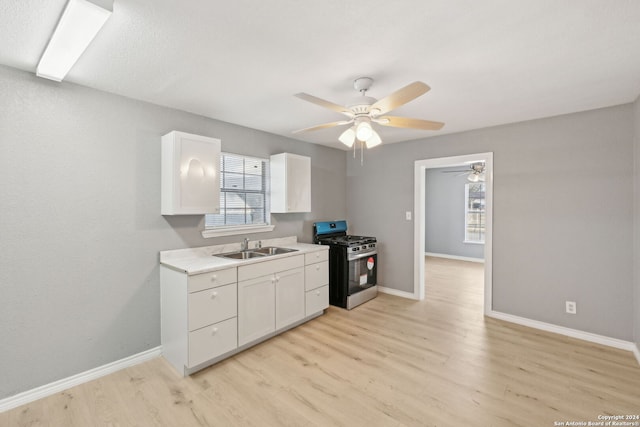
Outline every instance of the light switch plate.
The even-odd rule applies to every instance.
[[[412,218],[412,212],[410,211],[406,211],[405,216],[407,221],[410,221]]]

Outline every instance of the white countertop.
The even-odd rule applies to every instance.
[[[175,270],[191,275],[209,272],[226,268],[268,261],[323,250],[329,250],[329,246],[303,243],[298,243],[296,236],[283,238],[271,239],[262,240],[262,247],[273,246],[291,249],[296,249],[296,251],[283,254],[252,258],[244,260],[238,260],[221,257],[214,255],[237,251],[241,249],[241,243],[236,243],[221,245],[184,249],[160,251],[160,263]],[[251,250],[255,247],[256,241],[251,241],[249,245]]]

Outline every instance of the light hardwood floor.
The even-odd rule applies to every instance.
[[[598,415],[640,414],[640,368],[631,353],[482,317],[482,265],[467,262],[428,258],[426,300],[421,302],[383,295],[351,311],[331,307],[323,316],[185,379],[179,377],[161,357],[1,414],[0,426],[331,426],[553,426],[566,421],[598,421]]]

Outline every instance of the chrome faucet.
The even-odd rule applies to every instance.
[[[248,238],[244,238],[241,248],[244,252],[245,251],[249,249],[249,240]]]

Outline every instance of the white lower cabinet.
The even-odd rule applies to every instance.
[[[305,315],[308,316],[326,309],[329,305],[329,278],[328,255],[328,251],[322,252],[314,252],[305,256]]]
[[[280,329],[301,320],[305,317],[305,301],[304,278],[304,268],[298,268],[276,274],[275,291],[276,329]]]
[[[252,342],[298,321],[305,317],[304,298],[304,256],[301,255],[238,267],[239,285],[238,310],[238,337],[240,346]]]
[[[329,291],[328,286],[324,286],[305,292],[305,306],[306,316],[323,310],[327,308],[329,304]]]
[[[160,272],[161,290],[161,333],[162,351],[164,358],[172,364],[178,372],[185,375],[193,368],[219,356],[238,348],[237,333],[237,268],[230,268],[210,273],[197,274],[192,276],[161,266]]]
[[[237,340],[237,322],[235,317],[224,321],[198,329],[189,333],[188,346],[188,366],[196,366],[216,357],[233,350],[238,347]]]
[[[272,275],[239,282],[238,293],[238,341],[241,346],[271,333],[275,331],[275,279]]]
[[[319,315],[328,305],[328,275],[327,250],[323,248],[314,252],[252,263],[201,274],[189,275],[162,265],[160,269],[161,293],[161,335],[163,356],[181,375],[187,375],[246,348],[273,335]]]

